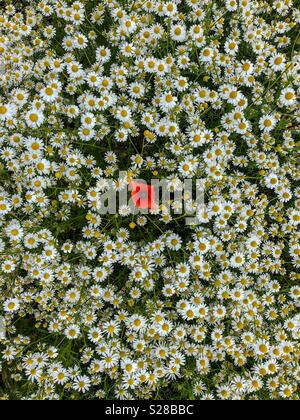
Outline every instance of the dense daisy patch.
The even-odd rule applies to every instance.
[[[49,0],[39,1],[0,1],[0,371],[0,392],[3,399],[66,399],[299,399],[300,274],[299,94],[300,90],[299,7],[298,0],[147,0]],[[112,179],[115,192],[121,192],[137,179],[152,180],[166,180],[170,194],[169,206],[162,205],[146,214],[135,212],[128,206],[120,206],[113,215],[101,213],[101,198]],[[185,179],[205,181],[205,207],[198,208],[192,196],[185,197],[187,211],[195,209],[196,223],[186,224],[185,214],[178,216],[177,192]]]

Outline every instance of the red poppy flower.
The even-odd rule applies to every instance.
[[[142,209],[154,209],[155,207],[155,188],[152,186],[142,183],[137,182],[133,182],[130,184],[132,200],[135,206],[136,207]]]

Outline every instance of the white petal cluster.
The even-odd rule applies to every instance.
[[[172,0],[80,0],[7,1],[1,2],[0,25],[0,315],[5,320],[6,338],[0,338],[0,356],[4,382],[8,376],[10,397],[28,399],[239,399],[299,399],[300,313],[300,237],[299,106],[300,78],[299,31],[300,15],[296,0]],[[198,224],[189,226],[176,212],[180,203],[171,197],[170,211],[162,206],[148,216],[131,214],[131,209],[124,205],[113,215],[100,215],[99,198],[107,189],[107,179],[113,179],[116,191],[120,191],[134,179],[165,179],[173,193],[184,179],[205,179],[205,208],[197,213]],[[187,208],[196,208],[192,198]],[[120,181],[119,172],[127,174]]]

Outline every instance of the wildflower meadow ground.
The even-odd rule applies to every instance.
[[[0,399],[25,400],[299,400],[300,276],[300,187],[299,154],[300,114],[300,0],[0,0]],[[165,184],[165,199],[161,200],[160,189],[154,191],[153,180]],[[115,200],[106,212],[109,189]],[[201,183],[202,200],[195,199]]]

